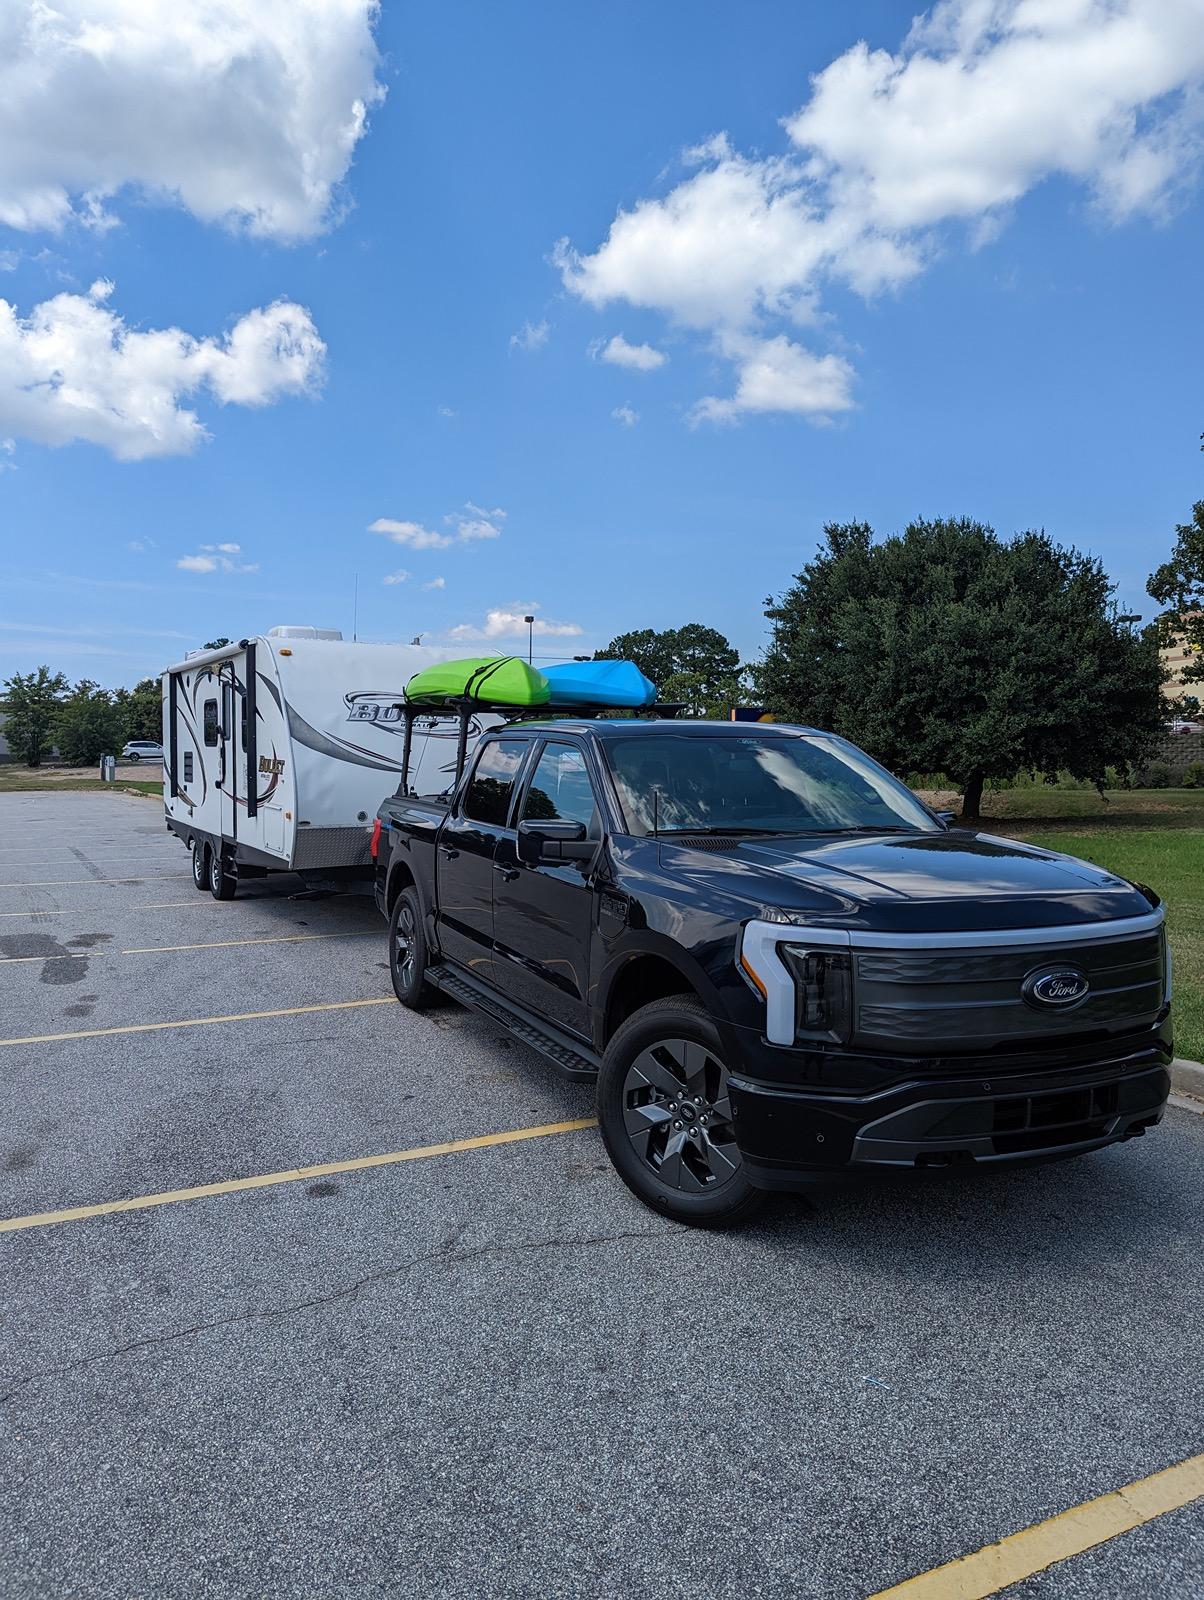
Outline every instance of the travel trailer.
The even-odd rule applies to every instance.
[[[240,880],[288,871],[320,884],[371,890],[371,828],[381,799],[398,788],[405,750],[404,683],[418,670],[430,664],[432,653],[419,647],[348,643],[334,630],[284,626],[215,650],[193,652],[163,672],[164,799],[167,825],[192,850],[194,883],[221,899],[232,897]],[[431,712],[411,721],[407,793],[439,794],[454,782],[460,734],[459,719]],[[471,718],[468,741],[501,720],[485,712]]]

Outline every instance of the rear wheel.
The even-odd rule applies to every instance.
[[[214,898],[222,901],[231,899],[235,896],[237,885],[235,877],[227,869],[219,848],[209,851],[209,871],[208,878],[210,891]]]
[[[208,873],[207,846],[200,838],[193,840],[192,851],[192,872],[194,887],[199,891],[204,891],[208,886]]]
[[[131,752],[128,759],[134,763],[138,763],[142,757],[136,752]]]
[[[684,1223],[715,1228],[730,1227],[747,1221],[761,1208],[765,1196],[748,1180],[734,1134],[727,1073],[718,1032],[704,1007],[693,996],[679,995],[644,1006],[622,1025],[607,1048],[598,1082],[598,1112],[604,1142],[617,1171],[629,1188],[650,1208]]]
[[[437,991],[424,979],[428,963],[428,951],[423,925],[421,903],[417,890],[411,885],[401,891],[393,907],[389,923],[389,951],[390,973],[395,993],[400,1003],[412,1010],[424,1010],[437,998]]]

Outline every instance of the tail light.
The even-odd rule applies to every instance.
[[[378,857],[381,833],[382,829],[381,819],[377,817],[374,822],[370,842],[370,854],[374,863]]]

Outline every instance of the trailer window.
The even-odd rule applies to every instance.
[[[515,780],[521,766],[527,743],[521,740],[498,740],[482,747],[466,791],[463,812],[466,819],[505,827]]]
[[[203,738],[206,746],[218,746],[219,740],[218,701],[214,698],[206,700],[203,704]]]

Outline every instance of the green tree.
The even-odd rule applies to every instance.
[[[672,630],[642,629],[619,635],[595,655],[595,659],[625,659],[633,661],[657,687],[659,700],[684,702],[692,714],[725,717],[740,695],[741,669],[738,652],[719,631],[696,622]]]
[[[965,817],[977,818],[985,780],[1029,768],[1051,775],[1059,770],[1102,784],[1106,767],[1140,763],[1159,732],[1164,714],[1156,629],[1135,634],[1118,621],[1111,586],[1098,560],[1058,546],[1042,532],[1025,532],[1006,542],[986,526],[967,519],[912,522],[902,534],[876,542],[867,524],[828,525],[820,551],[780,599],[765,602],[773,638],[757,677],[768,707],[778,715],[833,730],[861,745],[894,771],[945,771],[961,787]]]
[[[68,695],[60,701],[56,721],[56,741],[63,759],[75,765],[89,765],[104,754],[115,754],[121,743],[120,715],[114,695],[91,680],[80,680]]]
[[[224,636],[222,636],[214,640],[206,642],[202,649],[209,650],[223,648],[231,643],[230,639]]]
[[[68,687],[68,681],[62,673],[51,673],[47,667],[41,666],[34,672],[24,675],[17,673],[4,682],[1,709],[5,714],[3,732],[13,754],[30,767],[40,767],[43,757],[53,748],[59,704]]]
[[[114,698],[118,713],[118,725],[119,745],[129,740],[159,740],[162,736],[162,691],[159,679],[147,678],[138,682],[133,690],[117,689]]]
[[[1159,566],[1149,578],[1147,590],[1155,600],[1169,608],[1157,621],[1161,644],[1168,645],[1179,638],[1195,653],[1195,659],[1184,668],[1182,675],[1184,683],[1204,682],[1204,499],[1193,505],[1191,522],[1175,526],[1176,542],[1170,558]],[[1184,702],[1197,701],[1195,696],[1184,696]]]

